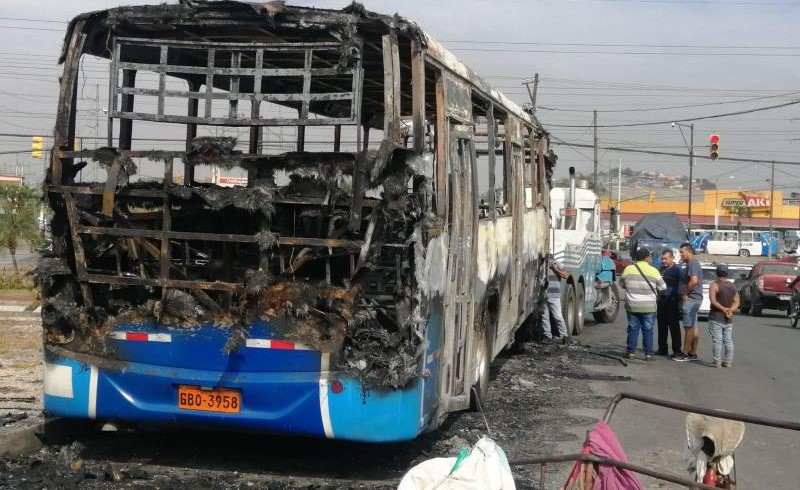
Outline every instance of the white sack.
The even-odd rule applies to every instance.
[[[398,490],[515,490],[515,483],[506,457],[502,449],[489,438],[484,436],[475,445],[469,455],[463,460],[458,468],[450,474],[457,458],[437,458],[425,461],[412,468],[401,480]]]

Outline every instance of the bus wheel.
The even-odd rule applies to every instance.
[[[571,337],[576,325],[575,317],[576,313],[576,298],[575,289],[572,284],[566,284],[566,293],[564,303],[562,307],[562,314],[566,325],[567,337]]]
[[[475,367],[474,382],[470,396],[470,410],[475,412],[480,411],[485,407],[485,402],[488,392],[488,388],[490,377],[490,368],[492,359],[493,333],[489,324],[488,315],[483,315],[480,338],[478,340],[476,352],[476,359],[477,363]]]
[[[583,284],[578,284],[577,289],[575,305],[574,335],[580,335],[584,326],[585,318],[585,290]]]
[[[745,249],[741,249],[738,255],[741,257],[749,257],[750,255],[750,254],[749,250]]]

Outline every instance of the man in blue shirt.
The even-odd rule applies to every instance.
[[[688,243],[683,243],[680,248],[681,262],[681,271],[679,293],[682,303],[684,335],[684,342],[683,355],[672,358],[677,361],[696,361],[699,338],[697,323],[699,309],[703,298],[702,271],[701,265],[695,257],[692,245]]]
[[[665,356],[669,355],[668,348],[668,338],[671,337],[672,358],[682,354],[682,340],[679,321],[680,309],[678,292],[680,277],[680,268],[675,264],[673,250],[666,250],[661,253],[662,265],[659,270],[666,284],[666,291],[659,297],[657,308],[658,334],[658,348],[656,355]]]

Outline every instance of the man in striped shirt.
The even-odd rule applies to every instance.
[[[548,288],[546,301],[544,310],[542,314],[542,322],[543,336],[546,343],[553,340],[551,317],[557,329],[558,335],[555,340],[566,341],[568,333],[565,321],[562,314],[561,295],[561,279],[565,279],[569,276],[551,257],[548,273]]]
[[[632,358],[637,346],[639,331],[642,330],[643,340],[643,347],[646,360],[651,360],[654,352],[653,345],[653,328],[656,317],[658,293],[666,290],[666,285],[659,271],[650,265],[651,259],[650,251],[644,248],[638,250],[635,255],[635,262],[625,268],[619,280],[619,286],[625,289],[625,303],[628,321],[627,340],[627,357]]]

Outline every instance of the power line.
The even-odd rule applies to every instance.
[[[648,122],[606,125],[597,125],[598,128],[632,127],[641,126],[646,126],[663,124],[667,124],[678,121],[682,122],[704,120],[731,116],[751,113],[785,107],[798,104],[800,100],[794,100],[789,102],[763,107],[713,115],[688,118],[676,118],[666,121]],[[545,126],[569,128],[578,128],[595,127],[590,125],[572,125],[550,124],[545,124]]]
[[[64,32],[64,29],[42,28],[31,27],[13,26],[0,25],[0,29],[9,29],[20,30],[41,31]]]
[[[783,97],[800,93],[800,92],[790,92],[783,94],[749,98],[745,99],[694,104],[691,104],[676,106],[648,108],[629,109],[605,110],[601,112],[608,113],[656,111],[709,106],[715,105],[743,103],[748,102],[773,98]],[[540,106],[536,108],[539,109],[562,112],[592,112],[589,110],[567,109],[552,108]]]
[[[741,57],[799,57],[800,53],[768,53],[746,52],[720,52],[716,53],[710,52],[668,51],[613,51],[591,50],[549,50],[541,49],[537,50],[529,49],[502,49],[480,48],[456,48],[448,48],[451,51],[486,52],[513,53],[561,54],[590,55],[635,55],[658,56],[724,56],[728,57],[732,56]]]
[[[68,24],[67,21],[56,20],[40,19],[20,18],[10,17],[0,17],[0,20],[7,20],[23,22],[47,23],[53,23]]]
[[[546,46],[565,46],[588,47],[622,47],[645,48],[665,48],[669,49],[692,48],[715,49],[765,49],[788,50],[799,50],[800,46],[777,46],[773,45],[761,46],[733,45],[703,45],[681,44],[617,44],[595,43],[573,43],[541,42],[513,41],[491,41],[469,40],[441,40],[445,43],[450,43],[504,45],[523,45]]]
[[[634,149],[621,147],[605,146],[600,148],[608,151],[612,151],[647,154],[669,156],[688,158],[688,154],[650,150]],[[800,161],[794,161],[770,160],[750,158],[720,157],[715,161],[729,161],[759,163],[772,164],[796,165],[800,165]],[[556,141],[553,145],[571,146],[581,148],[593,148],[593,145],[568,142],[554,136],[552,136]],[[695,154],[693,158],[697,158],[710,160],[710,157]]]

